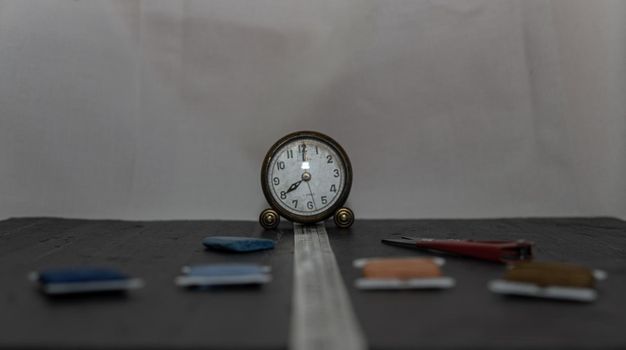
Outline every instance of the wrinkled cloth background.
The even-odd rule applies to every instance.
[[[141,219],[255,219],[265,204],[259,181],[260,164],[269,146],[291,130],[314,129],[329,134],[345,146],[352,159],[356,179],[349,202],[360,218],[479,217],[581,215],[614,215],[626,218],[626,1],[443,1],[291,0],[157,1],[0,1],[0,218],[15,216],[51,216]]]

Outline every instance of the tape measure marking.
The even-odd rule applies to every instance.
[[[366,342],[353,310],[346,288],[344,284],[323,223],[306,226],[294,223],[294,279],[290,349],[295,350],[314,350],[325,349],[360,350],[367,348]]]

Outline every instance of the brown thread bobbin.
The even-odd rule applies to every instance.
[[[504,278],[509,281],[532,283],[541,286],[557,286],[572,287],[593,288],[595,284],[595,279],[593,275],[593,271],[585,267],[573,264],[553,262],[519,262],[511,265],[505,274]]]
[[[367,278],[390,278],[401,279],[424,278],[440,277],[442,274],[438,265],[432,259],[420,258],[415,258],[413,259],[394,259],[374,260],[367,263],[363,268],[363,275]]]

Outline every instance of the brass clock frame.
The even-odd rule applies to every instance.
[[[337,226],[344,228],[349,227],[354,221],[354,214],[349,208],[343,208],[351,189],[352,183],[352,168],[350,160],[344,149],[335,140],[328,136],[315,131],[297,131],[289,134],[283,137],[273,144],[267,153],[262,164],[261,171],[261,184],[264,195],[271,208],[265,209],[260,215],[259,220],[262,226],[267,229],[277,228],[280,218],[275,216],[278,214],[284,217],[291,221],[306,224],[310,224],[326,220],[334,215]],[[305,140],[312,139],[326,144],[334,150],[341,159],[345,169],[345,180],[342,192],[333,205],[318,214],[311,216],[304,216],[292,213],[284,209],[272,195],[267,178],[273,158],[276,156],[276,152],[286,144],[290,143],[297,140]]]

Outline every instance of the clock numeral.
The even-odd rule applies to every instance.
[[[315,147],[316,155],[320,154],[319,153],[319,149],[318,146]]]
[[[293,207],[296,208],[297,208],[298,202],[298,200],[292,200]]]
[[[293,158],[293,150],[287,150],[287,158],[289,159]]]
[[[325,205],[326,204],[328,203],[327,196],[321,196],[321,203]]]
[[[334,177],[336,177],[336,178],[340,176],[340,173],[338,169],[334,169],[333,171],[334,173]]]
[[[278,177],[274,177],[273,180],[273,184],[275,185],[279,185],[280,183],[280,179]]]
[[[313,209],[314,207],[314,205],[312,201],[308,201],[307,204],[307,208],[309,209]]]
[[[285,162],[281,161],[279,161],[278,163],[277,161],[277,166],[278,170],[284,170],[285,168]]]
[[[331,185],[330,190],[330,192],[337,192],[336,185],[332,184],[334,185]]]
[[[280,198],[282,199],[286,199],[286,193],[285,191],[281,191],[280,194]]]
[[[328,164],[332,164],[333,163],[333,159],[332,155],[327,155],[327,162]]]

